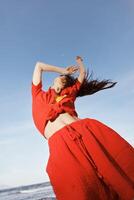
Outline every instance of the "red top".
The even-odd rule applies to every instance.
[[[36,127],[42,135],[46,138],[44,134],[45,127],[48,121],[48,120],[53,121],[54,121],[59,114],[62,113],[66,112],[72,115],[73,116],[77,116],[78,118],[78,115],[75,110],[75,107],[74,102],[76,98],[77,91],[79,91],[81,84],[77,78],[76,81],[73,85],[74,86],[65,87],[67,88],[62,89],[58,96],[60,97],[57,97],[57,94],[53,88],[49,87],[50,88],[46,91],[42,89],[42,81],[37,85],[31,84],[32,102],[32,116]]]

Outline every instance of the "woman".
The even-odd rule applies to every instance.
[[[56,196],[57,200],[75,200],[73,199],[82,200],[132,200],[134,197],[134,148],[114,130],[103,123],[95,119],[88,118],[80,119],[76,111],[74,103],[77,97],[94,94],[96,92],[113,87],[118,82],[112,82],[108,80],[104,80],[100,81],[96,79],[90,80],[92,73],[88,78],[89,72],[84,69],[83,59],[79,56],[76,57],[77,66],[70,66],[63,68],[51,65],[45,63],[37,62],[33,73],[32,86],[31,93],[32,91],[32,114],[35,125],[44,138],[48,140],[49,150],[50,153],[47,165],[45,170],[48,174]],[[53,84],[47,91],[42,89],[42,71],[50,71],[59,73],[60,75],[55,78]],[[79,71],[79,75],[76,79],[71,75],[78,71]]]

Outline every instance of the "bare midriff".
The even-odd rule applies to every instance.
[[[73,116],[68,113],[62,113],[60,114],[59,115],[52,123],[50,120],[48,121],[44,131],[45,138],[49,139],[49,137],[51,137],[55,132],[59,130],[66,125],[78,120],[82,119],[75,116]]]

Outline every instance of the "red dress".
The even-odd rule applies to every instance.
[[[105,124],[95,119],[85,118],[73,122],[70,124],[66,125],[54,133],[48,140],[49,149],[50,155],[45,170],[48,174],[52,186],[57,199],[61,200],[134,200],[134,148],[114,130]],[[33,118],[36,126],[39,131],[43,135],[47,121],[49,120],[53,121],[61,112],[68,112],[73,115],[78,116],[73,103],[76,97],[77,91],[80,89],[81,83],[77,80],[75,84],[71,87],[65,88],[60,95],[69,94],[59,102],[55,104],[55,91],[50,87],[48,91],[42,91],[42,83],[40,83],[36,86],[32,84],[32,92],[33,102],[32,100]]]

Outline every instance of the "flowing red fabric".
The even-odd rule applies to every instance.
[[[95,119],[88,118],[84,118],[73,122],[70,124],[66,125],[54,133],[48,140],[49,152],[50,152],[49,157],[45,171],[47,172],[57,200],[125,200],[134,200],[134,148],[123,138],[114,130],[105,124]]]

